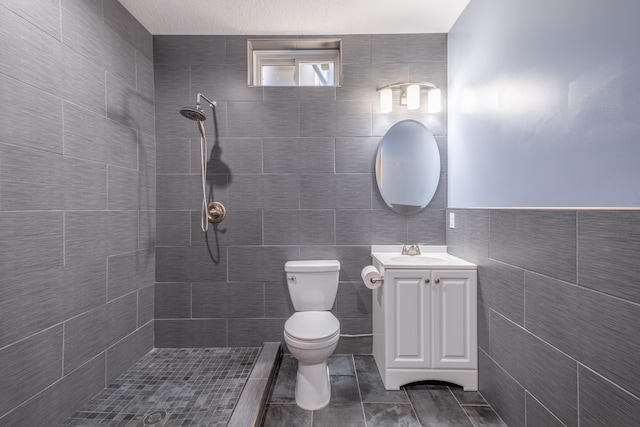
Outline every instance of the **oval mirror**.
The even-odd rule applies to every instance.
[[[440,176],[440,153],[435,139],[427,127],[415,120],[403,120],[392,126],[387,132],[379,145],[376,160],[376,178],[379,191],[386,204],[395,212],[406,215],[417,213],[428,205],[436,191]]]

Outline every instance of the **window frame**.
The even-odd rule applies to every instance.
[[[294,39],[288,40],[276,39],[254,40],[248,39],[248,87],[338,87],[342,86],[341,47],[341,39]],[[334,80],[332,85],[301,85],[298,78],[299,66],[304,63],[333,63]],[[294,66],[294,85],[262,85],[262,65],[273,65]]]

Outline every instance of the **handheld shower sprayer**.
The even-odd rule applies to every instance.
[[[203,232],[208,231],[208,223],[218,223],[222,221],[226,215],[226,210],[222,203],[215,201],[207,204],[206,187],[207,165],[207,157],[208,151],[204,123],[206,116],[202,108],[200,107],[201,99],[207,101],[212,110],[212,114],[216,114],[214,109],[217,105],[216,102],[209,99],[199,92],[196,98],[196,108],[187,107],[181,108],[180,113],[189,120],[197,121],[201,137],[200,152],[201,150],[201,168],[202,188],[203,200],[202,204],[201,227]]]

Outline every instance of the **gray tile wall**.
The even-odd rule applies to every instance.
[[[246,36],[154,36],[157,142],[157,242],[155,310],[156,346],[163,347],[258,345],[265,341],[282,341],[283,324],[293,311],[284,279],[284,262],[293,259],[337,259],[341,261],[340,286],[334,310],[345,333],[371,333],[371,295],[360,282],[360,269],[371,262],[369,245],[402,242],[444,244],[447,150],[446,115],[396,108],[392,114],[379,114],[378,85],[406,80],[431,81],[446,91],[446,34],[418,35],[351,35],[343,37],[344,86],[337,88],[248,88],[246,84]],[[387,129],[400,119],[419,119],[434,132],[442,154],[443,178],[433,202],[421,213],[407,218],[389,211],[379,196],[373,171],[376,148]],[[205,236],[200,229],[199,136],[196,123],[186,120],[178,112],[182,106],[193,106],[198,91],[217,101],[215,129],[209,109],[206,127],[209,138],[209,196],[226,204],[228,217]],[[341,339],[337,352],[371,354],[371,338]]]
[[[57,425],[153,346],[153,287],[155,271],[155,146],[152,36],[115,0],[0,1],[0,239],[0,425]]]
[[[451,253],[475,261],[479,266],[479,328],[480,391],[509,426],[538,426],[563,425],[568,426],[635,425],[640,416],[640,366],[637,362],[640,351],[640,314],[638,278],[640,274],[640,210],[475,210],[449,209],[456,214],[456,229],[447,228],[447,242]]]

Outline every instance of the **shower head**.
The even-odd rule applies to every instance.
[[[198,108],[185,107],[180,110],[181,114],[188,119],[195,121],[202,121],[206,120],[206,117],[203,111]]]

